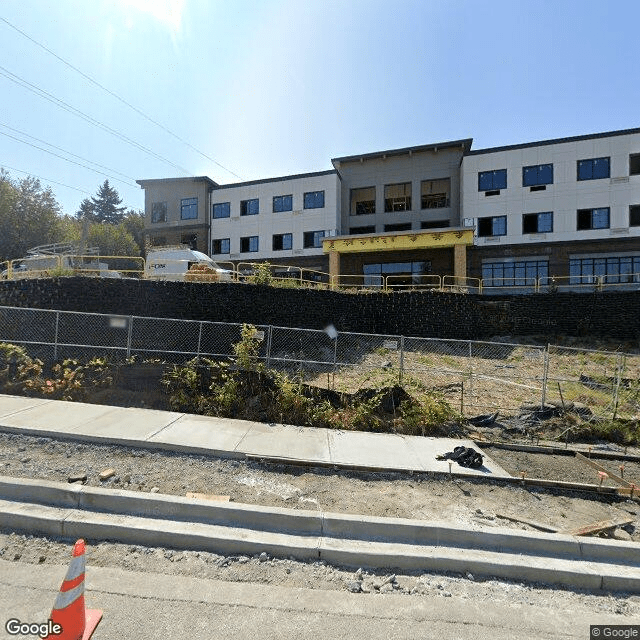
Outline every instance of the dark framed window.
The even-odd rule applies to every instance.
[[[577,180],[579,181],[609,178],[610,176],[610,157],[602,157],[604,158],[586,159],[577,161]]]
[[[274,234],[272,237],[272,249],[275,251],[284,250],[288,250],[292,249],[292,233],[287,233],[285,234]]]
[[[540,212],[542,213],[524,214],[523,217],[523,234],[534,233],[549,233],[553,231],[553,212]]]
[[[395,224],[384,224],[384,231],[386,232],[407,231],[411,231],[411,223],[399,223]]]
[[[222,238],[220,239],[212,239],[212,255],[230,254],[230,238]]]
[[[507,221],[506,216],[496,216],[490,217],[478,218],[477,233],[478,237],[500,236],[506,235],[507,229]]]
[[[478,191],[497,191],[507,188],[507,170],[504,169],[480,172],[478,173]]]
[[[162,223],[167,221],[167,202],[157,202],[152,204],[152,208],[151,223]]]
[[[285,195],[281,196],[273,196],[273,212],[283,212],[292,211],[292,195]]]
[[[435,180],[426,180],[421,182],[421,209],[444,208],[449,206],[450,182],[450,178]]]
[[[482,271],[483,287],[534,286],[536,285],[536,280],[540,279],[542,284],[547,284],[549,266],[548,260],[523,260],[515,261],[486,262],[482,264]]]
[[[325,205],[325,191],[315,191],[313,192],[308,192],[304,193],[303,204],[304,209],[323,208]]]
[[[629,226],[640,226],[640,204],[638,205],[631,205],[629,208]]]
[[[362,234],[370,234],[375,233],[375,225],[367,225],[369,226],[349,227],[349,233],[353,235]]]
[[[249,237],[240,237],[240,253],[257,252],[259,249],[259,236],[251,236]]]
[[[610,210],[607,206],[606,208],[583,209],[577,211],[577,230],[582,230],[605,229],[610,227]]]
[[[153,236],[155,237],[151,237],[150,241],[152,246],[163,246],[167,245],[167,242],[166,237],[162,236]]]
[[[421,221],[421,229],[433,229],[450,227],[450,220],[437,220],[433,221]]]
[[[190,219],[197,219],[198,215],[198,198],[188,198],[186,199],[181,199],[181,220]]]
[[[351,189],[350,215],[367,215],[376,213],[376,191],[375,186],[370,187]]]
[[[303,248],[318,248],[322,247],[322,241],[325,236],[325,231],[312,231],[308,232],[304,232],[303,239]]]
[[[630,175],[640,175],[640,154],[631,154],[629,157],[629,171]]]
[[[230,202],[225,202],[223,203],[219,203],[213,204],[212,211],[212,217],[215,219],[226,218],[230,218]]]
[[[412,199],[411,201],[412,186],[410,182],[408,183],[404,183],[385,185],[384,189],[385,207],[385,212],[408,211],[412,209]]]
[[[594,284],[598,276],[606,283],[621,283],[640,282],[640,256],[608,256],[589,258],[570,258],[570,284]]]
[[[187,234],[181,234],[181,244],[188,245],[191,250],[197,250],[197,233],[191,233]]]
[[[394,276],[388,281],[394,286],[410,286],[416,284],[424,284],[423,276],[431,273],[432,269],[432,265],[431,261],[410,261],[412,262],[391,263],[363,264],[364,284],[367,286],[382,286],[384,276]]]
[[[240,214],[241,216],[256,215],[259,213],[259,199],[250,199],[241,201]]]
[[[523,167],[523,179],[522,184],[524,187],[531,186],[535,186],[553,184],[553,164],[544,164],[539,165]]]

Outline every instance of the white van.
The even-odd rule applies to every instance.
[[[195,250],[183,247],[159,247],[148,251],[145,264],[145,278],[154,280],[184,281],[190,269],[195,265],[202,265],[212,270],[215,274],[218,281],[232,281],[232,272],[222,268],[207,255]]]

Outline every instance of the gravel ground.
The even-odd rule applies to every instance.
[[[415,599],[425,594],[478,601],[507,602],[517,607],[524,604],[564,611],[574,610],[579,605],[598,613],[619,615],[621,624],[637,621],[640,615],[640,596],[622,593],[608,594],[591,593],[579,590],[565,590],[543,585],[504,581],[467,574],[434,575],[430,573],[394,574],[348,569],[328,565],[322,562],[306,563],[288,559],[273,559],[265,553],[253,557],[241,556],[221,556],[208,552],[185,551],[102,542],[97,544],[89,544],[87,552],[87,584],[91,589],[91,566],[118,567],[135,571],[210,578],[235,582],[250,582],[311,589],[347,590],[371,599],[378,593],[399,593]],[[68,565],[72,541],[62,541],[4,532],[0,532],[0,558],[10,561],[42,565],[45,571],[47,565]]]
[[[397,517],[444,521],[471,528],[494,526],[528,529],[533,528],[500,518],[499,515],[517,516],[563,530],[575,528],[607,519],[634,518],[636,526],[630,525],[627,530],[633,540],[640,541],[640,503],[597,494],[551,491],[542,488],[513,486],[495,481],[444,477],[427,474],[408,475],[377,473],[358,473],[265,464],[200,456],[141,450],[124,447],[80,444],[67,441],[0,433],[0,475],[37,478],[66,482],[70,474],[84,471],[89,485],[185,496],[188,491],[229,496],[232,501],[252,504],[376,516]],[[560,465],[574,464],[580,470],[578,461],[560,456],[548,456],[492,449],[491,456],[516,474],[525,460],[530,463],[531,476],[535,468],[544,477],[558,477],[554,470]],[[112,467],[117,474],[105,482],[100,481],[99,472]]]

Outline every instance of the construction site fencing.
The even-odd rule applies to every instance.
[[[413,337],[336,331],[332,326],[324,330],[257,325],[250,339],[255,341],[256,357],[265,367],[286,373],[309,384],[349,393],[365,388],[377,388],[399,384],[444,395],[453,407],[466,416],[497,412],[506,416],[542,408],[578,409],[584,415],[605,419],[637,417],[640,413],[640,354],[599,351],[561,346]],[[106,355],[112,362],[123,362],[133,357],[177,364],[204,357],[233,364],[236,360],[235,346],[242,340],[243,324],[8,307],[0,307],[0,342],[23,345],[31,356],[50,362],[67,358],[86,359]]]

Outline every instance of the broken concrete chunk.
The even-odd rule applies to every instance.
[[[85,472],[80,472],[76,473],[73,473],[68,476],[68,483],[83,482],[87,481],[87,473]]]

